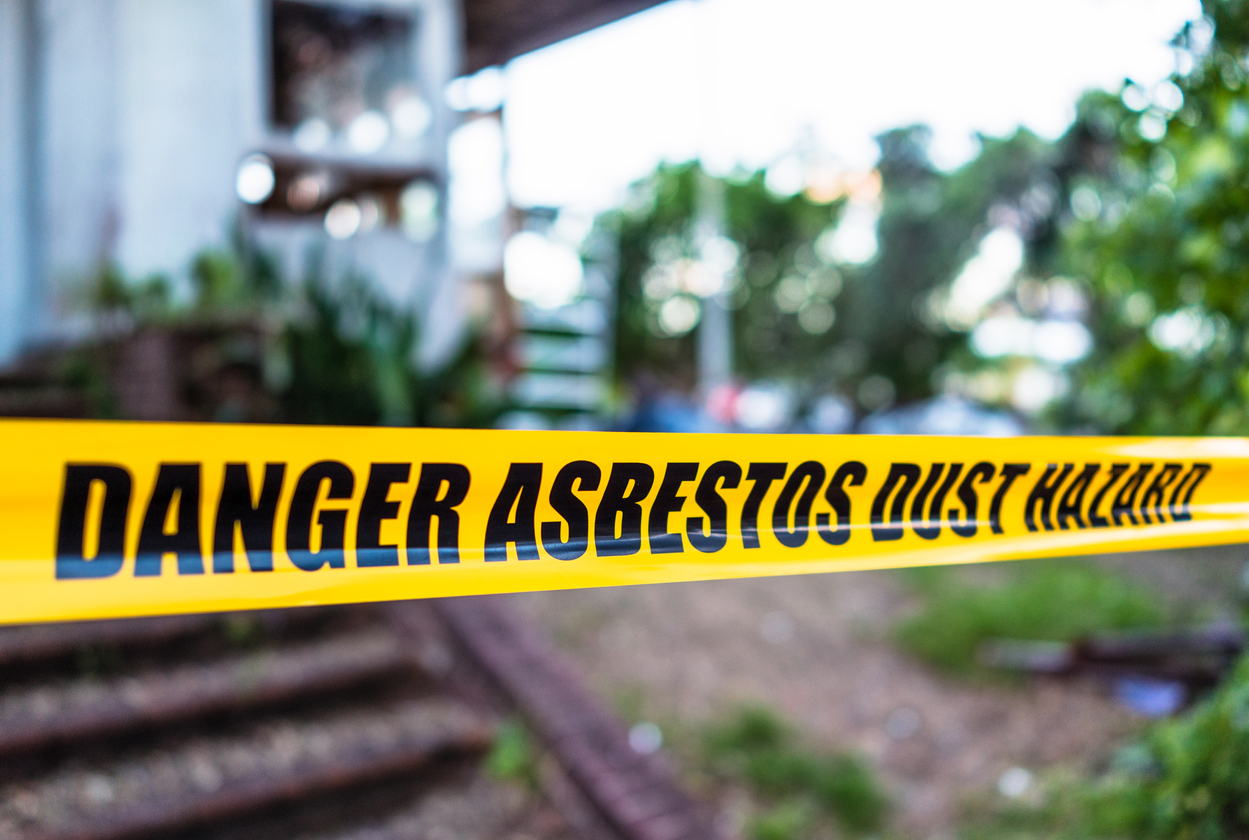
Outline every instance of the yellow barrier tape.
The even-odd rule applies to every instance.
[[[836,571],[1230,543],[1249,539],[1249,440],[1225,438],[979,438],[851,436],[634,434],[0,420],[0,623],[96,618]]]

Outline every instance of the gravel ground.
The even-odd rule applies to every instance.
[[[574,836],[556,810],[518,785],[497,782],[479,774],[467,787],[429,792],[412,808],[392,816],[382,823],[343,834],[318,835],[300,840],[465,840],[574,840]]]
[[[1081,681],[1038,680],[1017,688],[971,684],[942,677],[905,656],[888,642],[888,632],[896,620],[918,605],[896,572],[858,572],[841,574],[513,595],[515,606],[540,625],[582,667],[592,685],[629,718],[654,720],[666,729],[679,754],[699,730],[745,703],[764,703],[791,720],[809,746],[830,750],[853,749],[872,759],[893,796],[895,828],[910,837],[951,837],[966,804],[991,792],[1006,769],[1097,768],[1124,737],[1140,729],[1145,722],[1110,699],[1101,686]],[[1148,553],[1097,560],[1150,584],[1199,613],[1216,613],[1230,608],[1246,553],[1242,546],[1224,549]],[[741,808],[726,791],[720,805],[727,813]]]

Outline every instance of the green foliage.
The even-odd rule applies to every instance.
[[[284,418],[291,422],[351,425],[417,425],[472,426],[490,425],[502,408],[487,386],[483,360],[476,342],[470,342],[442,369],[428,373],[418,370],[415,363],[417,328],[414,312],[396,307],[361,276],[349,275],[333,281],[320,273],[321,260],[313,253],[307,263],[312,267],[293,302],[294,315],[285,317],[278,367],[283,373],[279,393]]]
[[[282,395],[283,413],[302,422],[349,425],[402,424],[411,420],[412,387],[415,383],[411,362],[416,330],[412,314],[397,311],[375,294],[363,278],[348,276],[335,289],[317,275],[307,279],[303,291],[304,314],[286,325],[282,339],[290,371]]]
[[[974,252],[983,233],[1000,224],[1016,229],[1027,245],[1022,282],[992,305],[994,314],[1045,318],[1060,289],[1070,316],[1073,291],[1084,300],[1084,320],[1094,339],[1091,355],[1066,370],[1071,388],[1038,423],[1052,428],[1139,434],[1249,434],[1249,298],[1242,290],[1249,263],[1249,9],[1247,0],[1203,0],[1204,20],[1184,28],[1174,41],[1182,72],[1152,91],[1126,81],[1120,96],[1095,91],[1081,98],[1074,124],[1059,142],[1046,142],[1022,130],[1002,139],[982,137],[978,157],[952,173],[936,170],[927,157],[928,130],[917,125],[880,135],[878,255],[864,265],[838,263],[827,247],[848,206],[846,196],[823,205],[802,194],[783,199],[767,191],[762,173],[715,182],[723,200],[723,228],[743,255],[728,298],[734,310],[735,371],[744,378],[790,378],[811,392],[838,391],[873,411],[862,385],[869,377],[903,403],[949,388],[993,404],[1009,401],[1011,379],[1029,359],[978,359],[940,304],[942,295]],[[618,379],[648,371],[681,388],[693,382],[694,340],[691,333],[668,338],[657,325],[658,302],[646,298],[646,274],[667,260],[696,257],[701,198],[710,180],[693,165],[663,167],[636,188],[629,205],[602,220],[618,241],[620,257]],[[832,305],[836,317],[828,330],[805,331],[800,316],[781,303],[787,289],[809,296],[806,304]]]
[[[1089,325],[1095,337],[1095,352],[1075,370],[1073,393],[1057,417],[1061,424],[1090,426],[1106,432],[1149,434],[1245,434],[1249,429],[1249,301],[1243,290],[1249,260],[1249,99],[1245,96],[1249,77],[1243,59],[1249,44],[1246,4],[1240,0],[1203,0],[1207,24],[1213,23],[1213,39],[1207,47],[1199,25],[1186,27],[1176,39],[1177,49],[1192,60],[1192,72],[1171,77],[1183,101],[1166,102],[1129,83],[1122,99],[1095,94],[1082,101],[1076,128],[1102,148],[1075,187],[1082,191],[1083,212],[1068,219],[1054,268],[1087,281],[1091,297]]]
[[[524,724],[520,720],[512,719],[501,724],[496,732],[492,747],[485,760],[486,771],[496,778],[519,782],[537,788],[538,782],[536,756],[532,738]]]
[[[853,340],[866,349],[871,371],[894,382],[901,401],[930,396],[940,385],[942,367],[960,363],[965,352],[963,339],[926,312],[930,295],[949,284],[974,253],[995,208],[1018,203],[1047,177],[1055,156],[1053,148],[1024,129],[1005,139],[981,137],[982,149],[976,158],[953,172],[938,171],[928,159],[929,130],[919,125],[890,131],[880,136],[881,213],[878,233],[880,257],[848,275],[858,294],[848,305],[845,326]],[[1043,226],[1030,232],[1040,242],[1048,233]]]
[[[101,271],[92,287],[92,305],[107,316],[121,315],[134,324],[171,329],[215,324],[228,337],[230,328],[252,324],[267,338],[264,352],[265,384],[279,405],[278,419],[284,422],[353,425],[422,425],[471,426],[490,425],[503,408],[488,385],[478,345],[470,340],[450,363],[432,373],[419,370],[415,362],[417,327],[415,312],[394,305],[361,275],[327,278],[321,254],[315,250],[308,255],[309,272],[302,283],[284,282],[275,260],[240,241],[230,250],[204,250],[195,256],[190,267],[194,297],[188,304],[175,304],[169,279],[159,274],[139,282],[127,280],[114,266]],[[85,356],[75,362],[70,381],[88,394],[98,416],[111,416],[114,412],[102,372]]]
[[[1181,718],[1158,723],[1137,750],[1120,762],[1127,767],[1111,777],[1093,797],[1093,812],[1099,815],[1098,823],[1108,832],[1155,840],[1232,840],[1249,836],[1249,655],[1217,692]]]
[[[784,360],[806,359],[825,342],[801,330],[796,315],[779,312],[772,299],[780,278],[796,272],[807,276],[818,270],[827,276],[829,296],[835,298],[842,278],[817,258],[811,244],[835,219],[839,205],[819,205],[800,195],[780,200],[767,191],[761,171],[744,180],[718,181],[703,174],[698,164],[662,165],[652,176],[635,186],[629,204],[599,221],[613,233],[619,252],[619,304],[616,343],[617,374],[623,379],[645,370],[688,384],[692,379],[694,332],[668,338],[660,327],[658,312],[663,299],[647,291],[644,279],[653,266],[698,258],[698,219],[707,200],[703,193],[709,190],[722,196],[725,233],[742,251],[742,271],[730,295],[737,334],[736,369],[749,376],[793,372]],[[680,293],[694,301],[694,294]]]
[[[975,673],[977,650],[984,641],[995,638],[1064,641],[1101,631],[1159,626],[1166,614],[1155,594],[1114,574],[1077,561],[1035,562],[1010,566],[1010,580],[996,585],[969,585],[958,569],[936,568],[913,572],[909,577],[924,599],[920,612],[898,624],[894,634],[903,648],[923,661],[948,672],[965,675]]]
[[[720,775],[745,781],[757,793],[774,805],[751,823],[751,835],[758,840],[777,840],[808,836],[822,814],[831,814],[846,832],[859,833],[880,828],[887,809],[887,799],[867,766],[859,758],[846,754],[820,755],[795,744],[789,728],[770,710],[759,706],[742,709],[730,722],[709,730],[703,746],[712,769]]]
[[[790,840],[808,835],[814,827],[819,816],[809,802],[799,799],[790,799],[754,817],[748,822],[747,831],[752,840]]]
[[[962,831],[965,840],[1043,840],[1080,840],[1132,838],[1139,840],[1235,840],[1249,836],[1249,656],[1244,657],[1227,681],[1212,695],[1179,717],[1154,724],[1141,740],[1122,749],[1103,778],[1091,781],[1068,778],[1052,779],[1039,802],[985,804]]]
[[[281,295],[282,283],[275,260],[267,254],[248,253],[241,257],[241,251],[223,251],[205,250],[196,255],[192,262],[191,275],[195,290],[195,307],[201,311],[220,315],[227,312],[253,310],[262,305],[277,300]]]
[[[485,385],[484,363],[475,343],[470,343],[443,369],[427,374],[417,369],[414,361],[417,333],[414,313],[398,308],[378,293],[366,279],[352,274],[332,282],[319,272],[320,259],[308,260],[314,268],[304,282],[295,307],[296,315],[286,319],[281,338],[283,381],[279,393],[284,418],[294,422],[352,425],[429,425],[462,426],[489,425],[501,410]]]
[[[1046,791],[1043,802],[1039,804],[1021,803],[1016,801],[984,803],[968,819],[959,832],[960,840],[1092,840],[1093,836],[1085,799],[1086,788],[1074,785],[1069,787],[1057,787]]]
[[[174,285],[170,277],[158,273],[139,280],[127,279],[115,264],[107,264],[100,270],[89,287],[89,305],[97,311],[105,313],[126,313],[138,324],[169,324],[201,319],[218,320],[226,316],[253,315],[277,303],[284,289],[276,261],[271,255],[251,251],[236,230],[234,245],[228,249],[205,249],[193,256],[189,272],[192,286],[193,300],[189,307],[175,302]]]
[[[128,281],[116,265],[108,264],[101,269],[90,286],[88,303],[93,309],[106,313],[127,313],[138,323],[161,323],[169,320],[177,314],[172,301],[172,284],[169,278],[162,274],[155,274],[138,281]]]
[[[803,193],[781,198],[767,190],[764,172],[717,180],[701,172],[697,164],[662,167],[637,186],[625,207],[599,220],[614,235],[619,251],[619,317],[616,349],[617,377],[624,380],[646,371],[679,387],[692,384],[695,335],[665,336],[658,315],[664,299],[650,281],[657,269],[699,257],[699,236],[707,203],[722,199],[723,233],[737,244],[740,256],[726,299],[733,312],[735,372],[745,378],[792,378],[813,391],[838,391],[852,398],[869,376],[887,380],[886,389],[902,402],[927,397],[940,385],[937,364],[965,355],[963,339],[926,315],[924,303],[935,290],[950,282],[974,251],[992,207],[1017,200],[1048,174],[1057,156],[1050,146],[1024,130],[1005,140],[986,139],[979,158],[951,174],[938,170],[928,159],[929,130],[919,125],[880,135],[881,158],[876,171],[857,187],[862,202],[879,204],[878,255],[862,265],[839,260],[830,243],[849,202],[848,194],[823,204]],[[803,316],[811,306],[833,314],[832,325],[820,330],[822,320]],[[1039,241],[1052,233],[1042,226],[1034,234]],[[882,407],[866,400],[864,411]]]
[[[759,706],[750,706],[740,710],[732,720],[725,724],[711,729],[706,736],[706,747],[709,755],[717,757],[776,749],[790,739],[791,734],[784,722],[769,709]]]

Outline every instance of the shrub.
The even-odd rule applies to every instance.
[[[1040,802],[1033,803],[1003,802],[980,808],[961,833],[964,840],[1096,840],[1241,840],[1249,836],[1249,653],[1217,691],[1179,717],[1154,724],[1143,737],[1121,749],[1104,778],[1093,780],[1065,777],[1052,777]]]
[[[1249,655],[1245,656],[1221,689],[1181,717],[1154,725],[1142,743],[1126,753],[1119,763],[1123,769],[1110,776],[1092,799],[1091,813],[1100,816],[1099,827],[1108,833],[1163,840],[1232,840],[1249,836]]]

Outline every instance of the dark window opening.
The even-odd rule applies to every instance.
[[[272,0],[271,41],[271,120],[276,126],[293,130],[312,121],[320,121],[331,132],[343,131],[365,112],[388,113],[419,94],[414,71],[414,43],[415,23],[412,14],[397,11],[280,0]]]

